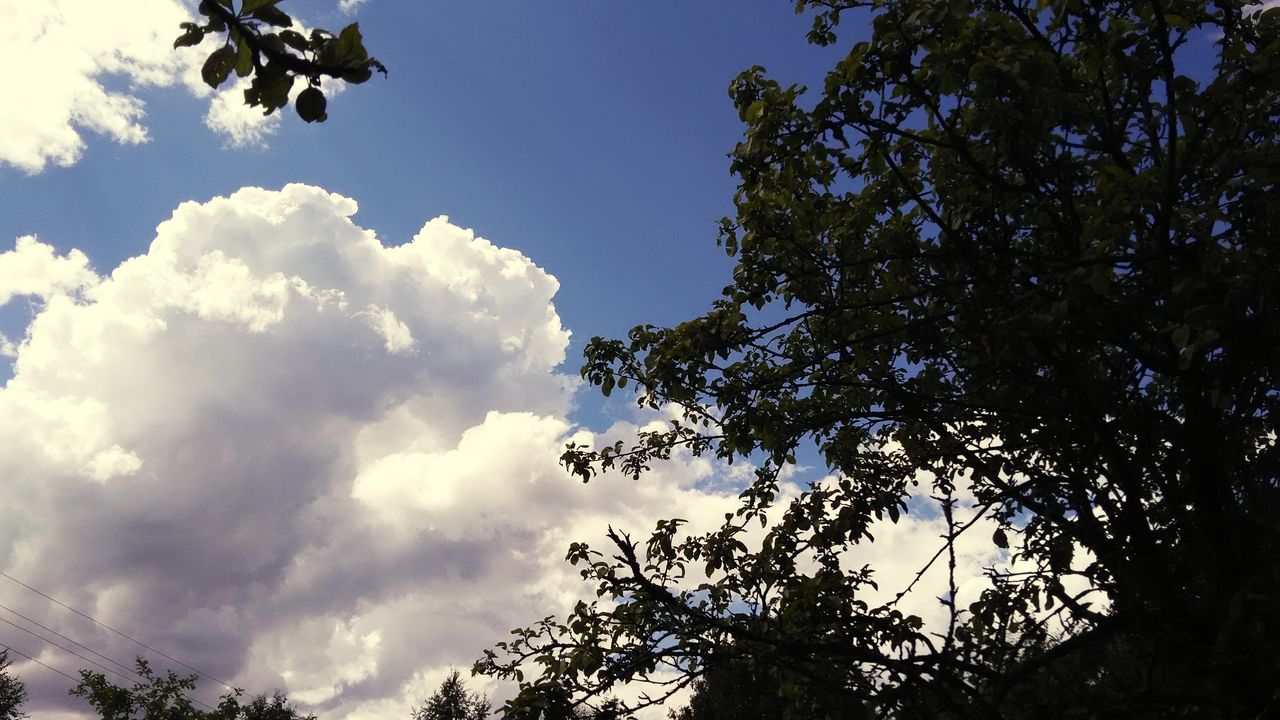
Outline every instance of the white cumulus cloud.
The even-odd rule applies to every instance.
[[[243,103],[244,80],[232,78],[215,93],[202,82],[199,70],[213,43],[210,38],[197,47],[173,49],[173,40],[180,34],[179,23],[194,19],[190,4],[177,0],[131,0],[125,5],[97,0],[0,0],[0,65],[8,69],[0,78],[0,165],[7,164],[28,173],[38,173],[51,164],[62,166],[74,165],[86,147],[85,133],[93,133],[120,144],[138,144],[149,140],[143,92],[148,87],[179,85],[195,96],[210,99],[204,123],[234,147],[260,146],[279,127],[279,112],[268,117]],[[342,90],[341,81],[324,85],[330,96]]]
[[[557,462],[566,442],[593,443],[597,436],[567,420],[578,383],[558,370],[570,337],[552,304],[558,281],[527,258],[438,216],[405,243],[391,246],[353,222],[356,202],[314,187],[291,185],[277,192],[247,187],[228,197],[182,204],[158,229],[149,249],[99,278],[76,251],[62,256],[30,237],[0,256],[0,298],[31,296],[37,313],[13,348],[13,374],[0,393],[0,569],[201,670],[256,692],[279,688],[328,720],[406,717],[453,667],[465,667],[509,629],[567,609],[589,592],[562,557],[571,540],[600,541],[609,523],[642,536],[657,518],[680,515],[695,529],[713,528],[738,502],[727,472],[707,460],[684,457],[657,466],[639,482],[608,475],[584,486]],[[883,560],[882,588],[903,588],[946,531],[938,519],[911,515],[875,531],[880,541],[853,559]],[[140,648],[0,578],[0,602],[126,663]],[[22,661],[16,668],[31,689],[35,717],[74,718],[83,706],[66,695],[66,679]],[[86,664],[30,638],[0,632],[0,640],[71,674]],[[928,575],[910,609],[936,621],[942,577]],[[598,439],[634,437],[638,425],[622,421]],[[974,546],[964,567],[975,572],[991,549]],[[221,689],[205,681],[198,696],[212,702]],[[502,691],[476,680],[474,689]]]
[[[0,306],[6,304],[16,296],[34,296],[46,301],[54,295],[72,293],[96,284],[99,278],[89,266],[88,258],[80,250],[73,250],[63,256],[57,256],[53,246],[39,242],[34,236],[24,236],[17,239],[14,249],[0,253]]]
[[[178,33],[178,23],[190,18],[187,9],[177,0],[139,0],[125,13],[118,5],[91,0],[48,0],[44,2],[0,0],[0,64],[11,70],[0,76],[0,95],[6,99],[0,106],[0,161],[30,172],[40,171],[49,162],[64,166],[76,162],[84,147],[83,130],[97,132],[119,143],[139,143],[147,140],[142,101],[130,90],[113,89],[109,80],[118,79],[135,86],[171,84],[195,54],[174,52],[171,43]]]
[[[693,486],[709,469],[702,461],[680,461],[641,483],[612,477],[584,486],[557,464],[566,440],[590,438],[566,420],[576,382],[557,371],[569,339],[551,302],[559,283],[528,258],[437,217],[408,242],[390,247],[351,221],[355,202],[310,186],[293,185],[276,192],[250,188],[204,203],[185,203],[159,227],[149,250],[98,279],[76,252],[60,257],[28,237],[0,258],[23,258],[22,272],[4,276],[8,295],[34,294],[38,310],[17,347],[12,377],[0,391],[0,569],[215,676],[258,691],[279,687],[330,719],[407,716],[452,666],[465,666],[512,627],[570,607],[581,581],[561,560],[568,541],[599,536],[610,521],[643,531],[676,506],[695,517],[718,518],[733,501]],[[139,648],[15,586],[4,586],[2,603],[126,662]],[[64,679],[29,663],[19,665],[42,718],[77,708]],[[72,674],[84,663],[29,639],[11,638],[12,645]],[[204,684],[201,697],[211,701],[219,688]]]

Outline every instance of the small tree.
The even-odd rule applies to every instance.
[[[81,670],[81,682],[70,690],[70,694],[83,698],[92,706],[101,720],[205,720],[208,716],[197,708],[190,695],[196,684],[197,676],[179,676],[171,670],[162,675],[156,674],[144,658],[138,657],[135,663],[135,673],[140,679],[131,687],[123,687],[110,682],[103,673]]]
[[[584,702],[576,702],[567,689],[555,686],[525,687],[502,710],[502,720],[634,720],[624,703],[616,698],[608,698],[588,704]]]
[[[20,711],[20,707],[25,702],[27,695],[25,687],[21,680],[9,672],[9,667],[12,663],[8,656],[8,649],[0,650],[0,720],[18,720],[29,716]]]
[[[291,705],[283,694],[278,691],[269,696],[265,694],[256,696],[246,704],[239,704],[239,692],[225,695],[215,714],[210,716],[210,720],[317,720],[313,715],[303,715]]]
[[[291,705],[283,694],[259,695],[243,705],[240,700],[242,693],[239,689],[224,694],[216,708],[201,710],[189,695],[195,687],[198,675],[180,676],[171,671],[159,676],[144,658],[138,657],[135,663],[135,673],[140,679],[131,687],[123,687],[108,681],[102,673],[81,670],[82,681],[69,692],[73,695],[84,698],[94,709],[101,720],[316,720],[315,716],[303,714]]]
[[[413,720],[483,720],[489,716],[491,706],[487,698],[477,693],[468,693],[457,670],[453,670],[423,707],[414,709],[412,716]]]

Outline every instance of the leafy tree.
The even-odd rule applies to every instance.
[[[269,697],[265,695],[256,696],[246,704],[240,703],[241,691],[235,690],[224,695],[216,708],[201,710],[189,695],[195,687],[198,675],[180,676],[172,671],[157,675],[144,658],[138,657],[134,673],[140,678],[131,688],[113,684],[101,673],[81,670],[81,682],[69,692],[73,695],[86,699],[101,720],[316,720],[314,716],[301,714],[278,692]]]
[[[489,701],[479,693],[469,693],[462,682],[459,672],[454,669],[442,683],[439,689],[429,698],[424,706],[413,710],[413,720],[483,720],[489,716],[491,708]]]
[[[242,0],[238,11],[231,0],[201,0],[198,10],[205,19],[204,25],[186,21],[180,25],[183,32],[174,42],[174,48],[199,45],[207,35],[225,36],[224,43],[211,52],[202,68],[202,77],[212,88],[218,88],[233,72],[240,77],[252,77],[250,86],[245,92],[245,103],[252,107],[261,107],[267,115],[286,105],[295,81],[300,78],[309,85],[296,96],[295,106],[298,115],[306,122],[325,121],[327,100],[320,86],[323,77],[337,78],[355,85],[367,81],[375,70],[387,75],[386,66],[368,55],[357,23],[349,24],[337,34],[318,28],[305,35],[293,29],[293,19],[278,7],[279,0]]]
[[[637,326],[626,340],[593,339],[581,374],[605,393],[631,385],[641,406],[680,408],[679,420],[612,447],[569,447],[562,460],[585,481],[610,468],[638,477],[677,450],[754,463],[755,478],[721,529],[688,534],[679,518],[661,522],[645,541],[611,530],[608,549],[575,542],[567,555],[607,602],[581,602],[565,620],[547,619],[486,654],[479,671],[593,698],[624,682],[651,687],[642,704],[659,702],[714,666],[716,650],[728,646],[787,671],[784,692],[838,697],[879,717],[1015,718],[1025,698],[1082,677],[1092,700],[1061,693],[1045,716],[1152,717],[1254,718],[1280,707],[1280,462],[1272,413],[1280,399],[1279,204],[1274,201],[1280,170],[1280,11],[1234,0],[799,0],[798,9],[816,11],[810,41],[834,45],[842,20],[870,27],[870,40],[852,44],[812,100],[753,67],[731,83],[730,94],[747,130],[732,154],[737,218],[722,222],[720,241],[736,261],[732,282],[706,314],[674,327]],[[873,595],[874,571],[855,562],[874,522],[930,507],[944,517],[949,531],[937,561],[952,570],[945,626],[932,627]],[[999,525],[990,542],[1010,555],[979,597],[956,602],[955,543],[982,516]],[[779,508],[780,472],[812,446],[834,475]],[[755,522],[767,528],[763,543],[749,547],[742,537]],[[695,566],[707,581],[683,580]]]
[[[842,712],[830,714],[829,710],[840,705],[841,698],[817,698],[811,693],[787,694],[800,686],[788,681],[786,669],[769,664],[765,658],[736,654],[731,646],[719,650],[705,672],[692,683],[692,693],[687,706],[668,712],[669,720],[809,720],[813,718],[832,717],[851,720],[867,717],[858,705],[850,705]]]
[[[135,673],[140,679],[131,687],[122,687],[111,682],[101,673],[82,670],[80,682],[69,692],[86,700],[102,720],[199,720],[208,716],[197,708],[190,695],[196,684],[197,675],[182,677],[171,671],[158,676],[143,657],[136,660]]]
[[[503,720],[583,720],[584,708],[576,707],[568,690],[560,686],[534,685],[525,688],[503,708],[502,714]]]
[[[304,715],[289,703],[285,696],[278,691],[269,696],[263,694],[253,697],[246,705],[239,702],[240,692],[224,695],[216,711],[209,716],[209,720],[316,720],[314,715]]]
[[[0,653],[0,720],[20,720],[27,717],[20,709],[28,696],[23,682],[8,670],[12,663],[8,655],[8,648],[4,648]]]
[[[576,701],[565,687],[543,685],[526,687],[504,707],[502,717],[506,720],[635,720],[624,704],[616,698],[608,698],[592,703]]]

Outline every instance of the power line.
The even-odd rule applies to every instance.
[[[46,631],[54,634],[63,639],[68,641],[90,653],[117,666],[137,677],[137,675],[132,668],[114,659],[104,655],[72,638],[42,624],[0,603],[0,609],[8,612]]]
[[[126,677],[121,674],[103,666],[48,639],[38,635],[9,621],[0,618],[0,622],[4,622],[32,635],[37,638],[53,645],[81,659],[94,664],[104,669],[112,672],[121,677]],[[75,682],[80,683],[83,679],[77,680],[66,673],[7,645],[0,644],[0,646],[12,651],[25,658],[61,675]],[[211,711],[215,710],[215,708],[195,698],[189,698],[192,702],[201,706]],[[136,676],[141,680],[141,676]]]
[[[101,669],[114,674],[130,682],[135,680],[117,671],[107,667],[68,648],[54,641],[40,635],[26,628],[24,628],[4,618],[0,618],[0,622],[7,624],[40,640],[48,643],[78,658],[94,665]]]
[[[93,617],[74,608],[4,572],[0,570],[0,575],[15,583],[80,616],[139,646],[171,661],[205,678],[222,685],[232,691],[237,690],[233,686],[175,658],[140,641],[100,621]]]
[[[70,675],[39,660],[33,657],[0,642],[0,647],[2,647],[7,651],[11,651],[22,657],[46,668],[74,682],[79,683],[80,681]]]
[[[134,679],[105,666],[58,643],[20,626],[4,618],[0,618],[0,622],[7,624],[20,630],[42,641],[50,644],[84,661],[92,664],[106,671],[114,674],[129,682],[134,682]],[[190,701],[203,707],[211,711],[216,708],[194,697],[189,697]],[[138,682],[143,682],[144,678],[131,670],[130,672]],[[43,665],[45,664],[27,655],[22,655],[35,662]],[[71,677],[63,673],[62,673],[65,677]],[[55,668],[49,668],[59,672]]]

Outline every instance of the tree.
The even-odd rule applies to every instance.
[[[562,686],[532,685],[523,688],[519,694],[505,705],[502,711],[504,720],[635,720],[624,704],[616,698],[607,697],[590,703],[574,699],[568,689]]]
[[[1101,716],[1254,718],[1280,707],[1274,684],[1280,670],[1280,461],[1272,412],[1280,400],[1279,203],[1273,202],[1280,170],[1280,11],[1233,0],[900,0],[800,0],[797,8],[816,11],[810,41],[834,45],[843,19],[872,29],[830,71],[816,100],[749,69],[729,86],[746,133],[732,154],[737,218],[723,221],[719,240],[736,261],[732,282],[707,313],[674,327],[639,326],[624,340],[593,339],[581,374],[604,392],[633,386],[640,406],[679,408],[679,420],[612,447],[569,447],[562,460],[585,481],[610,468],[638,477],[677,450],[754,463],[755,475],[735,513],[714,533],[689,534],[678,517],[661,522],[645,541],[614,530],[605,550],[575,542],[567,554],[607,602],[582,602],[567,616],[524,628],[477,663],[481,672],[592,698],[620,684],[647,685],[654,704],[699,677],[726,645],[789,674],[789,692],[833,693],[879,717],[1014,718],[1021,700],[1068,677],[1085,677]],[[929,505],[946,519],[948,540],[935,560],[952,569],[945,626],[933,627],[872,595],[875,569],[851,562],[873,524]],[[956,602],[955,543],[981,517],[998,524],[990,543],[1009,554],[979,598]],[[779,507],[780,472],[805,448],[816,447],[832,476]],[[1051,709],[1057,717],[1089,713],[1065,693]],[[763,542],[750,547],[742,538],[755,522],[767,528]],[[708,580],[683,581],[695,566]]]
[[[830,709],[839,704],[841,698],[817,697],[810,693],[788,695],[788,691],[801,686],[788,681],[785,670],[745,655],[735,654],[731,646],[720,650],[708,665],[708,670],[691,683],[692,693],[686,706],[676,710],[669,710],[668,717],[672,720],[805,720],[827,716]],[[867,717],[859,705],[850,705],[831,716],[846,720],[853,720]]]
[[[279,0],[242,0],[238,12],[231,0],[201,0],[198,8],[206,23],[183,22],[180,27],[184,31],[174,42],[174,48],[199,45],[207,35],[226,36],[225,42],[210,53],[202,68],[202,79],[215,89],[234,72],[239,77],[253,77],[245,93],[245,103],[252,107],[261,107],[267,115],[289,103],[289,95],[296,80],[301,78],[309,85],[296,96],[295,109],[305,122],[325,121],[327,101],[321,87],[322,78],[329,77],[355,84],[366,82],[375,70],[387,75],[386,66],[368,55],[357,23],[349,24],[337,34],[318,28],[305,35],[293,29],[293,19],[278,7]]]
[[[180,676],[172,671],[158,675],[143,657],[136,658],[134,674],[140,679],[131,687],[118,686],[111,682],[101,673],[81,670],[81,680],[69,693],[87,700],[101,720],[316,720],[315,716],[304,715],[290,705],[284,695],[278,692],[269,697],[265,695],[256,696],[246,704],[239,702],[243,691],[235,690],[223,695],[217,707],[201,710],[190,696],[196,685],[198,675]]]
[[[288,699],[278,691],[269,696],[262,694],[254,697],[246,704],[240,704],[238,692],[224,695],[216,711],[210,716],[210,720],[316,720],[314,715],[304,715],[289,703]]]
[[[118,686],[111,682],[101,673],[82,670],[80,682],[69,692],[86,700],[102,720],[201,720],[209,716],[197,708],[190,695],[196,684],[197,676],[180,677],[172,671],[158,676],[143,657],[136,658],[135,673],[139,679],[132,687]]]
[[[29,716],[19,710],[26,700],[27,694],[24,683],[8,670],[12,663],[8,656],[9,648],[4,648],[0,653],[0,720],[20,720]]]
[[[525,688],[503,708],[502,716],[504,720],[583,720],[583,716],[587,715],[586,709],[575,705],[569,691],[565,688],[558,686],[535,685]]]
[[[457,670],[453,670],[422,708],[413,709],[413,720],[483,720],[489,716],[491,706],[488,699],[477,693],[468,693]]]

